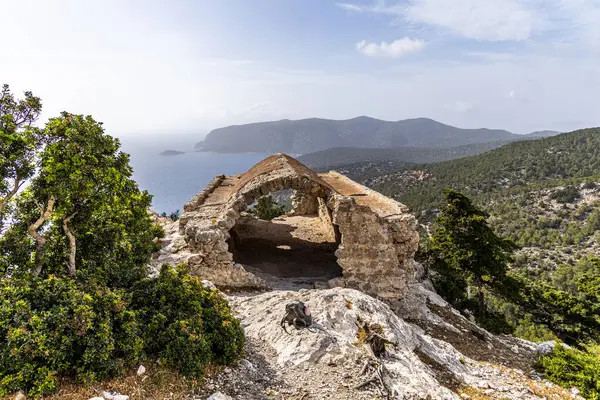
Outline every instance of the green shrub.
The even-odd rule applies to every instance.
[[[573,186],[567,186],[566,188],[558,190],[552,193],[549,197],[555,200],[559,203],[567,204],[568,203],[573,203],[581,197],[579,190]]]
[[[252,207],[249,211],[250,213],[260,219],[269,221],[284,214],[285,214],[285,207],[278,204],[270,195],[261,197]]]
[[[587,399],[594,400],[600,399],[600,345],[591,345],[584,350],[570,349],[560,346],[556,346],[550,355],[542,357],[536,365],[536,369],[544,374],[549,380],[562,386],[568,389],[576,387],[580,390],[583,397]]]
[[[56,391],[59,378],[72,378],[81,383],[87,383],[122,374],[126,368],[146,357],[159,360],[189,377],[201,377],[207,364],[229,364],[238,359],[244,349],[244,335],[239,321],[233,317],[226,301],[219,292],[205,289],[196,277],[189,276],[183,266],[176,271],[164,267],[158,277],[140,280],[130,293],[101,286],[88,282],[84,284],[70,278],[62,278],[51,275],[45,279],[0,279],[0,396],[21,390],[34,397]]]
[[[136,321],[135,313],[128,309],[124,293],[100,287],[90,290],[73,280],[50,276],[43,280],[6,279],[0,280],[0,396],[19,390],[23,390],[34,396],[52,392],[56,389],[58,378],[65,376],[72,377],[81,382],[87,382],[106,378],[121,373],[127,361],[138,358],[142,350],[139,327]]]
[[[143,334],[147,354],[156,356],[167,365],[174,367],[187,376],[200,377],[203,373],[205,366],[210,363],[229,364],[242,356],[245,338],[239,321],[232,316],[229,305],[219,292],[204,288],[198,278],[189,275],[185,266],[179,266],[176,271],[164,265],[157,279],[144,279],[134,286],[132,306],[139,311],[139,321],[145,328]]]

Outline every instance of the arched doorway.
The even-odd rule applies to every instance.
[[[342,276],[342,268],[338,265],[335,253],[340,244],[341,237],[331,221],[331,217],[324,198],[313,196],[314,207],[298,200],[308,198],[306,194],[298,191],[288,191],[282,195],[284,190],[266,194],[285,205],[285,213],[272,219],[258,213],[242,212],[235,225],[229,232],[230,238],[228,242],[229,250],[233,255],[233,261],[243,265],[245,269],[267,282],[270,287],[280,289],[293,289],[319,287],[326,287],[328,281]],[[249,210],[260,199],[260,197],[249,204]],[[287,193],[288,201],[284,198]],[[296,206],[291,209],[290,204]]]

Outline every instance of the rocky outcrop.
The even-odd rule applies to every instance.
[[[231,230],[247,207],[261,196],[287,189],[294,189],[293,204],[295,214],[318,213],[324,223],[331,224],[328,228],[340,244],[336,254],[343,273],[343,282],[335,282],[390,301],[403,297],[413,274],[411,269],[412,259],[418,245],[416,222],[405,206],[333,172],[326,174],[317,174],[289,156],[279,154],[266,158],[243,175],[225,176],[221,175],[212,180],[207,187],[186,204],[179,222],[179,234],[185,239],[187,246],[185,251],[192,253],[194,257],[186,257],[192,273],[213,281],[218,287],[245,288],[265,288],[266,284],[234,261],[230,246]]]
[[[248,356],[237,367],[231,368],[211,382],[209,390],[218,390],[234,399],[312,399],[363,400],[386,397],[380,395],[381,383],[372,383],[358,387],[370,378],[368,373],[361,375],[365,362],[374,360],[361,336],[356,322],[360,320],[381,326],[383,337],[397,344],[387,346],[386,354],[377,361],[383,365],[383,380],[391,399],[466,399],[470,398],[493,399],[541,399],[546,398],[581,399],[568,391],[551,384],[530,372],[535,356],[535,344],[511,338],[496,337],[470,323],[436,294],[415,283],[409,287],[405,298],[412,304],[412,313],[407,315],[357,290],[338,288],[328,290],[276,291],[250,296],[244,294],[227,296],[229,303],[242,322],[248,342]],[[279,325],[286,303],[293,300],[301,300],[310,305],[315,323],[314,329],[292,330],[288,336]],[[468,340],[469,352],[462,351],[458,340]],[[480,335],[474,335],[471,329],[480,329]]]
[[[364,196],[355,198],[337,193],[330,197],[321,217],[322,221],[335,221],[341,232],[340,263],[346,267],[344,277],[329,282],[333,289],[231,293],[225,296],[244,327],[247,345],[245,358],[237,365],[226,368],[221,374],[209,377],[193,399],[203,400],[217,392],[236,400],[303,399],[370,400],[381,396],[382,384],[377,381],[363,385],[370,377],[371,370],[362,375],[365,363],[373,358],[361,335],[357,321],[380,325],[382,336],[397,344],[387,347],[387,353],[377,362],[383,364],[382,381],[393,399],[536,399],[548,398],[567,399],[582,399],[574,392],[570,392],[545,381],[531,370],[537,355],[548,351],[554,343],[538,345],[508,336],[495,336],[475,325],[427,287],[430,283],[423,268],[410,257],[402,259],[408,253],[398,252],[397,242],[410,249],[416,236],[411,231],[411,219],[406,220],[381,198]],[[162,248],[151,263],[156,270],[162,263],[175,264],[185,262],[207,270],[201,271],[203,278],[214,276],[223,279],[223,286],[227,286],[227,279],[250,283],[256,278],[242,267],[233,267],[217,273],[196,261],[200,254],[189,246],[189,238],[179,229],[180,225],[165,218],[155,218],[165,229],[167,236],[161,240]],[[288,301],[301,300],[310,305],[315,324],[310,330],[291,330],[288,336],[279,325]],[[397,270],[405,281],[401,289],[393,286],[393,275],[386,275],[386,283],[375,274],[364,276],[364,282],[360,282],[361,264],[353,270],[355,260],[363,259],[368,268],[377,268],[378,252],[369,253],[369,247],[377,248],[394,262],[394,253],[397,258]],[[382,293],[387,287],[396,296],[394,301],[381,301],[363,292],[378,290]],[[343,179],[330,175],[325,180],[334,181],[332,187],[342,188]],[[217,290],[211,281],[203,280],[204,287]],[[362,229],[351,231],[352,224],[358,221]],[[375,286],[363,286],[366,281]]]

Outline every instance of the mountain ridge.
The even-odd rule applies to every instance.
[[[196,143],[195,149],[219,152],[259,152],[305,154],[337,147],[374,148],[401,148],[405,147],[446,148],[483,143],[518,140],[524,139],[526,135],[517,135],[506,130],[485,128],[473,129],[459,128],[439,122],[429,118],[415,118],[396,121],[386,121],[364,116],[360,116],[351,119],[337,120],[318,118],[311,118],[296,120],[287,119],[228,126],[212,130],[203,141]]]

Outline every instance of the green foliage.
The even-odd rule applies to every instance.
[[[549,196],[553,199],[560,203],[569,203],[569,204],[574,202],[581,197],[579,190],[575,187],[571,185],[563,189],[557,190]]]
[[[541,358],[536,365],[536,369],[544,374],[549,380],[562,386],[568,389],[576,386],[581,392],[581,394],[585,399],[596,400],[600,399],[600,345],[590,345],[581,350],[566,348],[560,345],[555,347],[551,354]]]
[[[0,279],[0,396],[22,389],[34,396],[53,392],[57,388],[58,378],[67,376],[75,378],[81,382],[88,382],[121,373],[126,362],[138,358],[142,349],[139,326],[132,311],[127,308],[126,296],[123,292],[101,287],[92,288],[82,285],[71,279],[50,276],[45,279]]]
[[[476,286],[478,293],[478,307],[479,315],[483,317],[486,313],[484,298],[484,288],[497,288],[501,286],[505,278],[508,264],[511,260],[511,253],[517,248],[513,243],[497,236],[487,223],[486,219],[488,215],[474,206],[468,198],[460,193],[452,190],[446,190],[446,203],[441,212],[432,226],[433,231],[427,250],[431,267],[437,274],[434,281],[440,293],[456,305],[467,301],[467,293],[465,289],[469,286]]]
[[[243,331],[219,292],[204,289],[198,279],[188,276],[183,266],[176,273],[164,267],[157,278],[148,278],[147,264],[157,247],[153,240],[164,235],[161,228],[153,223],[149,211],[152,197],[133,181],[128,155],[120,151],[120,141],[105,134],[102,125],[91,117],[64,113],[50,120],[43,131],[28,129],[39,113],[40,103],[27,92],[25,101],[15,103],[5,86],[0,99],[0,171],[3,175],[0,190],[0,201],[10,225],[0,233],[0,396],[19,390],[38,396],[55,391],[60,378],[71,378],[83,383],[119,375],[128,366],[146,357],[155,358],[191,377],[201,376],[207,364],[229,364],[239,357],[244,347]],[[18,184],[21,178],[30,180],[30,184],[5,208],[10,182]],[[5,157],[18,148],[14,159]],[[179,217],[178,211],[170,216],[173,221]]]
[[[139,310],[140,322],[145,327],[143,335],[148,353],[158,356],[165,364],[175,367],[187,376],[200,377],[209,363],[228,364],[239,358],[243,351],[245,339],[239,321],[232,316],[228,304],[218,291],[212,291],[203,287],[198,277],[191,277],[184,266],[179,266],[176,272],[164,265],[157,279],[146,279],[139,282],[133,288],[133,307]]]
[[[9,85],[3,85],[0,95],[0,213],[26,180],[30,178],[35,172],[35,156],[41,145],[39,130],[32,126],[39,116],[42,107],[40,99],[29,92],[24,93],[24,99],[16,100],[10,91]]]
[[[597,276],[600,271],[600,260],[595,260],[593,264],[593,271],[577,279],[575,292],[571,293],[560,289],[547,282],[540,280],[534,281],[518,275],[513,271],[508,275],[504,285],[505,289],[502,293],[503,298],[517,307],[513,315],[512,322],[516,325],[524,319],[525,327],[517,326],[517,331],[538,332],[546,336],[548,332],[534,326],[544,326],[558,338],[572,345],[577,345],[584,342],[600,340],[600,319],[598,297],[598,290],[600,290],[600,280]]]
[[[51,119],[44,131],[47,144],[39,158],[39,172],[18,200],[14,221],[2,243],[6,256],[4,263],[11,266],[13,273],[20,274],[33,273],[42,276],[68,274],[72,276],[79,275],[84,280],[92,278],[100,284],[115,287],[128,287],[146,275],[145,266],[155,246],[151,241],[161,234],[160,229],[153,224],[147,211],[151,203],[151,197],[146,191],[142,192],[131,178],[132,174],[128,155],[119,151],[119,141],[104,133],[102,125],[89,116],[73,115],[64,112],[61,117]],[[25,261],[22,249],[16,248],[31,239],[35,239],[36,247],[32,252],[31,245],[25,247],[25,251],[36,254],[34,261]],[[36,221],[43,222],[33,230]],[[45,216],[43,210],[51,210]]]
[[[531,314],[527,314],[518,320],[514,325],[516,325],[516,328],[513,333],[516,336],[533,342],[556,341],[558,338],[550,329],[545,326],[540,324],[536,324],[533,320]]]
[[[0,280],[0,397],[22,389],[32,397],[54,392],[60,378],[70,377],[83,384],[122,374],[125,368],[147,357],[155,358],[189,377],[201,377],[208,364],[230,364],[242,356],[245,340],[239,320],[234,318],[226,301],[219,292],[205,289],[197,277],[190,276],[182,265],[176,272],[164,266],[158,277],[144,279],[136,283],[131,292],[98,285],[82,284],[71,278],[50,275],[44,279],[17,278]]]
[[[253,215],[260,219],[269,221],[284,214],[285,214],[285,207],[277,203],[272,197],[270,195],[259,198],[255,205],[251,208],[249,212]]]

